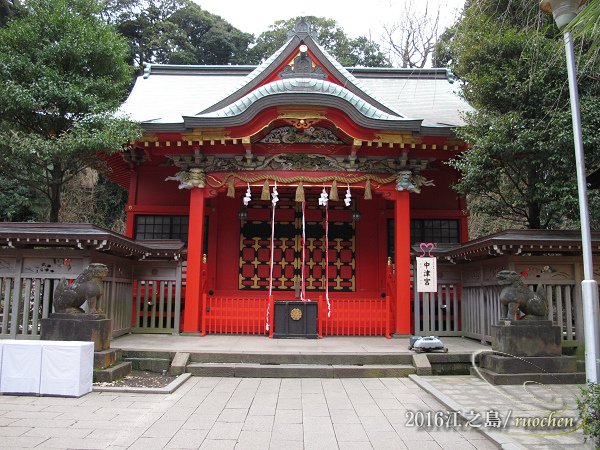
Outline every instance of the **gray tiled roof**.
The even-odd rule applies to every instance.
[[[183,123],[183,116],[193,116],[213,105],[249,81],[249,76],[255,77],[259,74],[253,67],[217,66],[151,66],[148,77],[139,76],[130,95],[119,111],[135,120],[144,123]],[[416,119],[423,119],[423,125],[433,127],[459,126],[463,124],[461,113],[472,109],[458,94],[459,84],[451,82],[446,71],[441,69],[406,70],[392,69],[342,68],[373,96],[405,118]]]
[[[327,52],[327,50],[316,42],[315,43],[316,45],[327,58],[334,67],[352,83],[358,88],[371,97],[381,102],[381,99],[371,91],[362,83],[347,69],[342,66],[332,55]],[[392,104],[388,104],[384,101],[383,103],[395,112],[401,117],[403,117],[402,113],[394,108]]]
[[[361,80],[375,96],[385,103],[393,107],[406,117],[423,119],[423,126],[456,126],[465,125],[461,114],[472,111],[472,107],[459,96],[460,87],[458,83],[451,83],[444,74],[428,78],[365,78]]]

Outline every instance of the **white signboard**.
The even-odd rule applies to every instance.
[[[433,257],[416,257],[416,272],[417,292],[437,292],[437,258]]]

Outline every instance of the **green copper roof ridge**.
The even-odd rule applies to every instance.
[[[351,104],[355,109],[365,117],[383,120],[397,120],[407,119],[399,114],[395,116],[389,114],[372,105],[345,88],[329,81],[309,78],[292,78],[277,80],[266,84],[250,92],[235,102],[220,109],[209,113],[196,115],[195,117],[228,117],[240,115],[254,103],[258,100],[268,96],[286,93],[310,94],[319,93],[324,95],[328,95],[340,98]]]

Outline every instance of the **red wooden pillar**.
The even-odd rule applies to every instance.
[[[133,210],[135,205],[137,204],[137,189],[138,175],[137,171],[133,171],[131,174],[128,193],[128,198],[126,210],[126,230],[125,235],[130,238],[134,238],[135,230],[134,231],[135,225],[134,221],[135,215]]]
[[[395,333],[409,335],[411,329],[410,302],[411,298],[410,277],[410,199],[408,190],[396,192],[394,213],[395,233],[395,266],[396,290],[395,294],[396,308]]]
[[[204,226],[205,190],[202,188],[191,188],[190,201],[188,239],[187,269],[186,288],[184,311],[184,315],[183,332],[192,333],[201,331],[200,323],[201,315],[202,294],[201,290],[202,282],[202,265]]]

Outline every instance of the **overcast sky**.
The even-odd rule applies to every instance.
[[[335,19],[340,24],[347,34],[353,37],[364,36],[370,37],[376,41],[380,40],[382,25],[387,24],[392,24],[405,9],[405,3],[411,3],[416,8],[423,8],[427,2],[431,11],[441,7],[440,31],[452,24],[466,0],[321,0],[303,0],[299,1],[279,0],[193,0],[204,9],[225,19],[237,28],[243,31],[252,33],[256,36],[267,29],[274,21],[304,15],[310,15]]]

